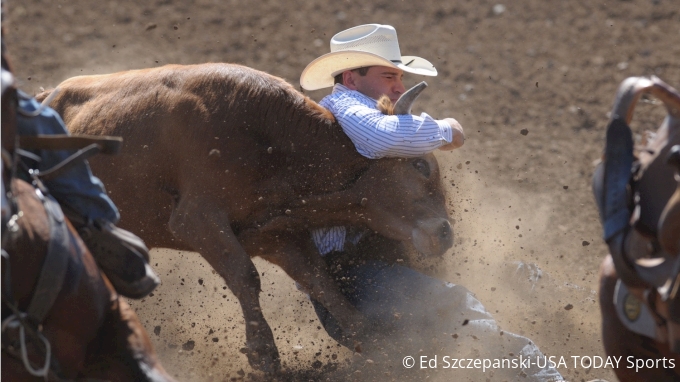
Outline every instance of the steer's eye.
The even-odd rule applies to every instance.
[[[427,178],[429,178],[431,172],[430,169],[428,162],[423,159],[417,159],[413,162],[413,166],[422,174]]]

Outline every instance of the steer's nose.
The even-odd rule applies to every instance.
[[[449,249],[453,244],[453,233],[451,224],[448,220],[444,219],[441,223],[437,233],[440,245],[444,249]]]
[[[453,234],[451,225],[448,220],[444,220],[441,224],[440,228],[439,229],[439,237],[442,241],[449,240],[452,238]]]
[[[453,244],[453,234],[452,227],[448,219],[440,218],[429,218],[424,220],[420,220],[413,232],[413,241],[416,248],[420,253],[429,256],[439,256],[444,254]]]

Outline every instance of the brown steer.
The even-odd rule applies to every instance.
[[[122,153],[114,158],[97,158],[91,162],[96,174],[101,177],[122,213],[121,226],[139,234],[150,246],[198,251],[222,277],[240,302],[246,322],[247,354],[251,365],[264,370],[276,370],[280,363],[272,334],[261,312],[259,301],[260,281],[250,256],[260,256],[278,265],[330,310],[349,336],[360,331],[361,315],[345,300],[325,270],[325,264],[310,245],[310,229],[335,225],[349,225],[367,228],[392,239],[412,242],[418,251],[427,255],[442,255],[452,244],[452,229],[449,222],[436,159],[432,154],[419,158],[370,160],[359,155],[331,114],[279,78],[242,66],[225,64],[175,65],[96,76],[75,77],[62,83],[52,106],[61,114],[72,133],[122,136],[126,142]]]

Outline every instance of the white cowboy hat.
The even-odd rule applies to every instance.
[[[390,66],[411,73],[429,76],[436,76],[437,72],[433,64],[422,58],[414,56],[401,56],[396,31],[391,25],[367,24],[354,27],[338,33],[330,40],[330,48],[331,52],[320,57],[311,62],[302,72],[300,80],[301,86],[307,90],[315,90],[334,86],[334,76],[344,71],[369,66]]]

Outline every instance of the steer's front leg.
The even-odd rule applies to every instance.
[[[243,231],[239,236],[239,240],[249,253],[257,255],[270,262],[279,266],[308,293],[312,298],[320,303],[331,313],[342,329],[345,337],[355,343],[354,350],[360,352],[359,342],[364,339],[365,331],[364,317],[347,299],[340,291],[338,286],[328,272],[326,263],[314,248],[308,231],[265,233],[255,230]]]
[[[169,227],[176,238],[189,245],[203,256],[213,268],[225,281],[240,303],[246,324],[247,347],[245,352],[252,367],[267,372],[276,372],[280,367],[280,360],[272,332],[264,317],[259,303],[260,281],[257,270],[248,255],[238,242],[230,227],[228,215],[213,198],[183,194],[171,217]]]

